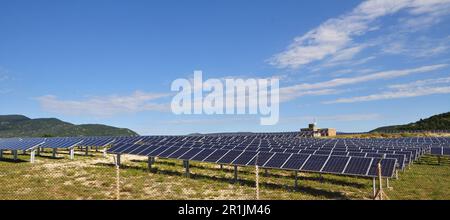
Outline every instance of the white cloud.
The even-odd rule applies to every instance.
[[[337,59],[344,58],[349,58],[354,56],[362,50],[356,45],[355,47],[354,39],[376,29],[373,23],[378,19],[385,16],[394,14],[402,10],[406,11],[413,16],[426,15],[434,17],[442,16],[444,14],[448,13],[450,5],[450,0],[369,0],[362,3],[350,12],[339,17],[327,20],[325,23],[301,36],[295,38],[293,43],[284,51],[274,56],[269,60],[271,64],[281,68],[297,68],[310,63],[332,56],[337,57]]]
[[[325,104],[342,103],[349,103],[362,102],[393,99],[406,98],[414,97],[431,95],[436,94],[450,94],[450,85],[438,85],[441,84],[446,84],[450,83],[450,76],[445,78],[433,79],[421,80],[410,83],[404,84],[399,84],[387,86],[392,90],[385,92],[363,96],[354,97],[348,98],[342,98],[332,101],[325,102]]]
[[[84,100],[79,101],[71,100],[59,100],[56,96],[50,95],[39,97],[37,99],[44,110],[55,113],[70,115],[81,115],[101,117],[109,117],[115,115],[126,113],[134,113],[144,111],[169,111],[169,105],[150,102],[169,95],[169,94],[148,93],[137,91],[128,96],[121,96],[113,95],[105,97],[94,97]]]
[[[440,69],[449,66],[446,64],[439,64],[437,65],[424,66],[412,69],[396,70],[379,72],[366,75],[353,77],[343,78],[338,78],[323,82],[315,83],[304,83],[286,87],[280,88],[280,100],[287,101],[303,95],[316,95],[337,94],[338,90],[335,90],[331,88],[360,83],[377,80],[388,79],[410,75],[411,74],[428,72]]]

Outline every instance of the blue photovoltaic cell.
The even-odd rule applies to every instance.
[[[397,159],[397,163],[399,166],[398,168],[402,170],[404,169],[405,165],[405,155],[399,154],[388,154],[387,153],[386,158]]]
[[[123,150],[133,145],[134,144],[118,144],[120,145],[116,145],[109,149],[108,152],[111,153],[118,153]]]
[[[318,151],[317,151],[313,154],[318,155],[327,155],[327,156],[331,154],[331,151],[326,151],[320,150]]]
[[[273,149],[269,152],[278,153],[282,153],[286,150],[285,149],[271,148]]]
[[[323,167],[329,156],[319,155],[311,155],[311,156],[308,160],[304,165],[301,170],[306,171],[320,171],[322,167]]]
[[[157,156],[164,151],[168,149],[167,147],[162,146],[160,147],[159,147],[156,149],[148,153],[147,156],[155,157]]]
[[[349,162],[345,171],[344,172],[345,174],[358,175],[364,176],[367,172],[371,163],[372,158],[368,158],[352,157]]]
[[[261,166],[265,164],[275,153],[265,152],[259,152],[256,157],[251,160],[248,164],[249,165],[255,166],[256,164],[256,160],[258,161],[257,164],[259,166]]]
[[[203,150],[200,148],[193,148],[187,152],[183,155],[178,158],[179,159],[185,160],[189,160]]]
[[[306,161],[308,159],[309,155],[305,154],[293,154],[287,161],[283,166],[282,168],[285,169],[296,170],[300,170],[300,169]]]
[[[243,151],[238,151],[232,150],[230,151],[218,161],[217,162],[217,163],[222,164],[229,164],[235,160],[239,155],[243,153]]]
[[[366,153],[356,152],[350,152],[349,151],[348,156],[355,157],[365,157]]]
[[[331,155],[336,156],[347,156],[348,152],[344,151],[333,151],[331,154]]]
[[[371,176],[375,177],[378,176],[377,171],[378,164],[380,161],[381,165],[381,172],[383,177],[392,177],[394,174],[396,159],[374,159],[371,165],[369,170],[368,175]]]
[[[170,147],[168,148],[164,151],[158,155],[157,155],[158,157],[167,158],[173,153],[179,149],[181,148],[178,147]]]
[[[443,148],[443,155],[450,155],[450,147],[446,147],[448,148]]]
[[[214,149],[205,149],[203,150],[198,154],[192,158],[191,159],[191,160],[198,161],[202,161],[211,154],[215,151],[217,150]]]
[[[131,154],[136,153],[133,151],[137,151],[138,152],[143,150],[143,148],[144,150],[146,146],[140,145],[134,145],[134,146],[127,148],[120,152],[123,154]]]
[[[149,156],[147,155],[158,148],[158,146],[148,145],[147,146],[146,144],[147,147],[139,152],[136,152],[137,155],[144,156]]]
[[[239,165],[243,166],[246,165],[256,156],[257,152],[251,151],[244,151],[241,155],[236,158],[233,162],[234,165]]]
[[[442,152],[443,148],[439,147],[432,147],[431,150],[431,154],[434,155],[442,155]]]
[[[170,155],[169,156],[170,158],[174,158],[176,159],[184,154],[190,150],[192,148],[181,148],[179,149]]]
[[[349,157],[339,156],[331,156],[325,165],[322,170],[322,172],[331,173],[342,173],[344,170],[346,165],[350,158]]]
[[[221,149],[217,150],[209,156],[202,161],[207,162],[211,162],[215,163],[216,162],[227,153],[228,153],[229,150],[226,150]]]
[[[288,149],[284,152],[287,153],[297,154],[301,151],[298,149]]]
[[[281,168],[282,166],[287,160],[290,156],[292,154],[279,153],[275,153],[275,155],[263,165],[263,167],[272,168]]]

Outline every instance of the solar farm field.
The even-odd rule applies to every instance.
[[[448,138],[353,139],[326,139],[298,138],[291,134],[261,134],[248,136],[166,136],[103,138],[6,139],[0,141],[1,156],[0,165],[0,199],[193,199],[257,199],[256,192],[257,182],[259,187],[259,199],[301,200],[306,199],[374,199],[374,192],[380,187],[372,184],[381,177],[385,194],[387,199],[450,199],[450,193],[450,159],[445,153],[449,142]],[[377,170],[377,164],[381,164],[381,169]]]

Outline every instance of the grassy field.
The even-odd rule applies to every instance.
[[[18,155],[24,161],[14,162],[8,159],[11,155],[6,154],[4,160],[0,161],[0,200],[17,199],[68,199],[72,200],[91,199],[116,199],[116,170],[111,155],[105,158],[99,153],[91,152],[92,156],[77,155],[74,161],[69,160],[66,152],[62,152],[59,159],[50,158],[50,152],[37,157],[37,163],[31,164],[24,160],[29,160],[29,155]],[[147,168],[146,158],[131,156],[122,157],[123,166],[120,170],[120,199],[216,199],[251,200],[256,199],[255,182],[255,168],[239,168],[239,181],[235,183],[233,179],[233,168],[224,166],[223,170],[217,165],[191,162],[191,178],[183,177],[184,169],[181,161],[159,159],[150,172]],[[261,169],[260,174],[260,199],[302,200],[307,199],[370,199],[372,195],[372,180],[368,179],[351,177],[299,173],[299,187],[295,190],[293,172],[269,170],[267,177]],[[405,171],[400,173],[399,180],[390,180],[391,189],[387,189],[386,193],[390,199],[450,199],[450,159],[445,157],[438,166],[436,157],[426,156]]]

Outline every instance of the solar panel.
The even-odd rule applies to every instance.
[[[284,169],[296,170],[300,170],[300,169],[306,161],[310,156],[311,155],[305,154],[293,154],[282,167]]]
[[[192,158],[191,159],[191,160],[198,161],[202,161],[214,152],[217,150],[214,149],[205,149],[203,150],[198,154]]]
[[[274,153],[276,154],[272,157],[263,165],[261,166],[268,168],[281,168],[287,160],[292,154],[278,153]]]
[[[368,158],[352,157],[349,162],[344,172],[346,174],[352,175],[356,175],[365,176],[366,175],[370,165],[371,165],[372,158]]]
[[[319,172],[325,164],[329,156],[319,155],[311,155],[311,156],[302,168],[302,171],[314,171]]]
[[[381,173],[383,177],[392,177],[394,174],[396,162],[396,159],[374,159],[371,165],[369,170],[368,175],[371,176],[375,177],[378,176],[377,169],[379,161],[381,164]]]
[[[196,155],[202,151],[202,149],[200,148],[193,148],[191,149],[183,155],[178,158],[179,159],[185,160],[189,160]]]
[[[217,150],[213,153],[207,157],[203,160],[201,161],[206,162],[214,162],[214,163],[218,161],[221,158],[227,153],[228,153],[228,150],[225,150],[219,149]]]
[[[349,157],[335,156],[331,156],[325,165],[322,170],[322,172],[332,173],[336,173],[338,174],[343,173],[344,170],[347,164],[350,159]]]
[[[170,147],[168,148],[164,151],[157,155],[159,157],[167,158],[173,153],[179,149],[181,148],[178,147]]]
[[[219,160],[218,159],[217,163],[222,164],[229,164],[233,162],[233,161],[237,159],[237,157],[243,153],[242,151],[232,151],[234,150],[230,151]]]
[[[192,148],[180,148],[169,156],[171,157],[169,158],[176,158],[174,159],[178,158],[183,155],[191,149]]]
[[[443,148],[443,155],[450,155],[450,148]]]
[[[236,158],[233,162],[234,165],[239,165],[243,166],[249,164],[249,163],[252,159],[256,157],[257,153],[258,152],[250,151],[244,151],[241,155]]]
[[[252,165],[255,166],[257,164],[258,166],[262,166],[276,153],[264,152],[259,152],[256,157],[252,159],[248,164],[248,165]],[[257,160],[257,163],[256,162]]]

